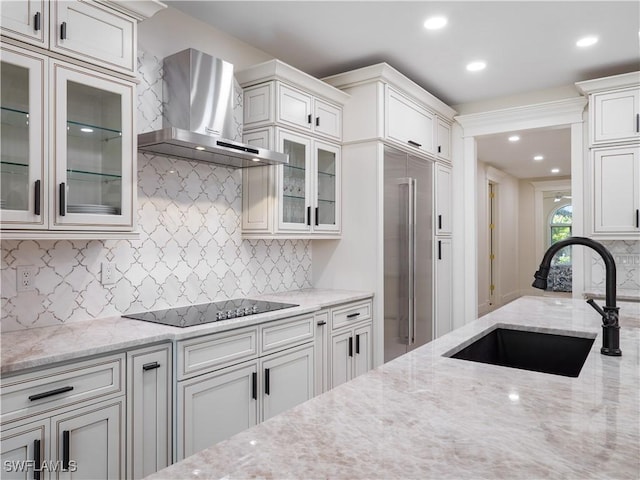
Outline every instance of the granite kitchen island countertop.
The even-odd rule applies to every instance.
[[[640,303],[621,303],[621,357],[601,356],[601,320],[597,313],[582,300],[546,297],[523,297],[434,341],[265,422],[151,475],[150,479],[224,478],[369,479],[578,479],[597,478],[640,479]],[[442,356],[497,326],[512,326],[596,337],[579,377],[573,378],[460,360]]]
[[[256,325],[284,318],[310,313],[325,307],[370,298],[374,294],[370,292],[343,290],[319,289],[310,288],[274,294],[254,295],[250,298],[299,304],[295,307],[184,328],[174,327],[120,317],[109,317],[91,320],[76,321],[59,325],[5,332],[1,334],[0,365],[0,374],[5,375],[90,356],[139,347],[159,342],[174,341]]]

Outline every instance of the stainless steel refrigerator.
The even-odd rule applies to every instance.
[[[432,339],[433,320],[432,315],[432,189],[433,163],[385,146],[384,165],[384,361],[386,362],[426,343]]]

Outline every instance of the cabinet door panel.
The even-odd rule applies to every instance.
[[[311,109],[312,97],[300,91],[279,83],[278,93],[277,116],[278,121],[300,128],[311,131],[312,127],[311,116],[312,112]]]
[[[37,479],[38,477],[34,470],[35,465],[39,466],[48,459],[48,430],[49,420],[41,421],[2,431],[2,435],[0,439],[0,447],[2,466],[2,479],[7,480],[16,480]],[[47,472],[40,472],[39,480],[47,480],[49,476]],[[27,468],[23,468],[26,464]]]
[[[310,177],[311,165],[311,140],[307,137],[302,136],[283,131],[278,131],[278,151],[289,154],[289,163],[278,167],[278,186],[277,190],[279,210],[278,215],[278,230],[306,232],[311,231],[311,181]]]
[[[386,131],[386,136],[397,141],[404,145],[412,147],[425,152],[433,152],[433,115],[405,97],[391,89],[388,89],[387,100]]]
[[[594,213],[594,233],[636,233],[640,230],[638,223],[638,209],[640,209],[640,148],[615,148],[603,150],[597,150],[593,151]]]
[[[451,273],[452,265],[452,240],[449,238],[436,238],[435,242],[435,270],[434,293],[435,316],[433,337],[434,339],[451,331],[453,326],[452,323],[452,277]]]
[[[443,159],[450,160],[451,142],[451,126],[440,118],[438,118],[437,121],[436,134],[436,138],[435,151],[438,157]]]
[[[257,375],[257,363],[251,362],[227,368],[211,374],[178,383],[177,416],[178,441],[177,450],[177,460],[180,460],[246,429],[257,424],[257,384],[254,391],[254,374]]]
[[[136,21],[132,18],[120,15],[110,10],[104,9],[93,3],[74,1],[57,1],[51,4],[52,21],[50,35],[50,46],[51,50],[113,69],[130,73],[135,71],[136,54],[135,50],[136,40]]]
[[[352,378],[352,370],[353,354],[349,356],[349,344],[353,348],[352,330],[331,336],[331,352],[330,388],[334,388],[339,385],[346,382]]]
[[[1,79],[0,100],[1,125],[0,132],[0,208],[3,228],[16,228],[43,229],[47,227],[48,204],[44,193],[48,179],[45,163],[47,159],[47,110],[48,92],[44,84],[47,68],[47,61],[46,57],[15,47],[7,45],[2,47],[0,74]]]
[[[439,164],[436,165],[435,184],[435,223],[434,230],[437,235],[449,235],[452,233],[451,222],[452,184],[452,173],[450,168]]]
[[[135,85],[70,65],[53,62],[50,76],[54,80],[56,100],[55,121],[53,125],[55,178],[52,205],[55,205],[55,220],[53,228],[64,229],[77,229],[81,224],[83,229],[131,229],[133,225],[134,180],[136,175],[133,153],[133,128],[132,103]]]
[[[22,0],[20,1],[4,1],[0,2],[0,27],[2,34],[34,45],[46,48],[48,45],[48,23],[49,5],[43,0]]]
[[[245,90],[243,95],[244,99],[243,109],[244,113],[244,124],[245,128],[250,125],[258,124],[271,121],[273,89],[273,82],[268,84],[250,88]],[[267,145],[262,148],[269,148]]]
[[[124,400],[120,400],[115,403],[109,404],[100,404],[75,410],[52,418],[52,452],[53,460],[64,462],[65,445],[68,441],[69,470],[56,472],[56,479],[118,479],[123,477],[125,472],[124,465],[125,456],[124,447]]]
[[[332,145],[316,141],[314,144],[315,158],[315,207],[313,213],[314,222],[313,230],[320,232],[340,232],[341,192],[341,167],[340,148]]]
[[[334,138],[335,139],[340,140],[342,136],[342,122],[341,124],[342,113],[340,108],[334,106],[316,99],[315,101],[314,116],[314,131],[319,134]]]
[[[593,95],[593,143],[602,143],[614,141],[623,141],[632,140],[640,138],[640,128],[638,115],[640,114],[640,92],[637,88],[618,92],[613,92]]]
[[[159,346],[128,353],[128,426],[128,470],[130,478],[140,478],[145,477],[171,464],[171,372],[172,368],[170,346]]]
[[[367,324],[367,325],[360,327],[354,329],[354,377],[367,372],[372,368],[372,324]]]
[[[314,383],[314,373],[313,369],[314,353],[313,344],[301,349],[283,354],[276,354],[266,357],[261,363],[261,370],[264,376],[263,385],[263,394],[262,421],[266,420],[295,406],[313,397]]]

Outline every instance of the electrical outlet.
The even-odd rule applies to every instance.
[[[36,272],[36,267],[32,266],[18,266],[17,269],[17,291],[20,292],[32,291],[35,290],[34,284]]]
[[[101,270],[101,281],[103,285],[114,284],[115,282],[115,278],[116,272],[115,263],[109,262],[103,262]]]

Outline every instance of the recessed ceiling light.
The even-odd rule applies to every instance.
[[[473,61],[466,66],[466,70],[474,72],[476,71],[480,71],[486,68],[486,62],[482,61]]]
[[[205,147],[200,146],[196,146],[198,147],[195,147],[195,149],[201,151],[205,150]]]
[[[595,36],[589,36],[579,39],[575,44],[579,47],[587,47],[593,45],[598,42],[598,38]]]
[[[513,135],[507,138],[511,142],[516,142],[520,140],[520,137],[517,135]]]
[[[443,28],[448,22],[446,17],[440,16],[435,16],[427,19],[424,23],[424,28],[431,30],[435,30]]]
[[[551,173],[554,173],[555,174],[560,172],[560,169],[558,168],[553,168],[552,170],[551,168]]]
[[[541,155],[537,155],[533,157],[533,160],[538,161],[540,161],[544,159],[545,158]]]
[[[92,133],[94,130],[91,128],[85,127],[80,128],[81,132],[88,133]]]

